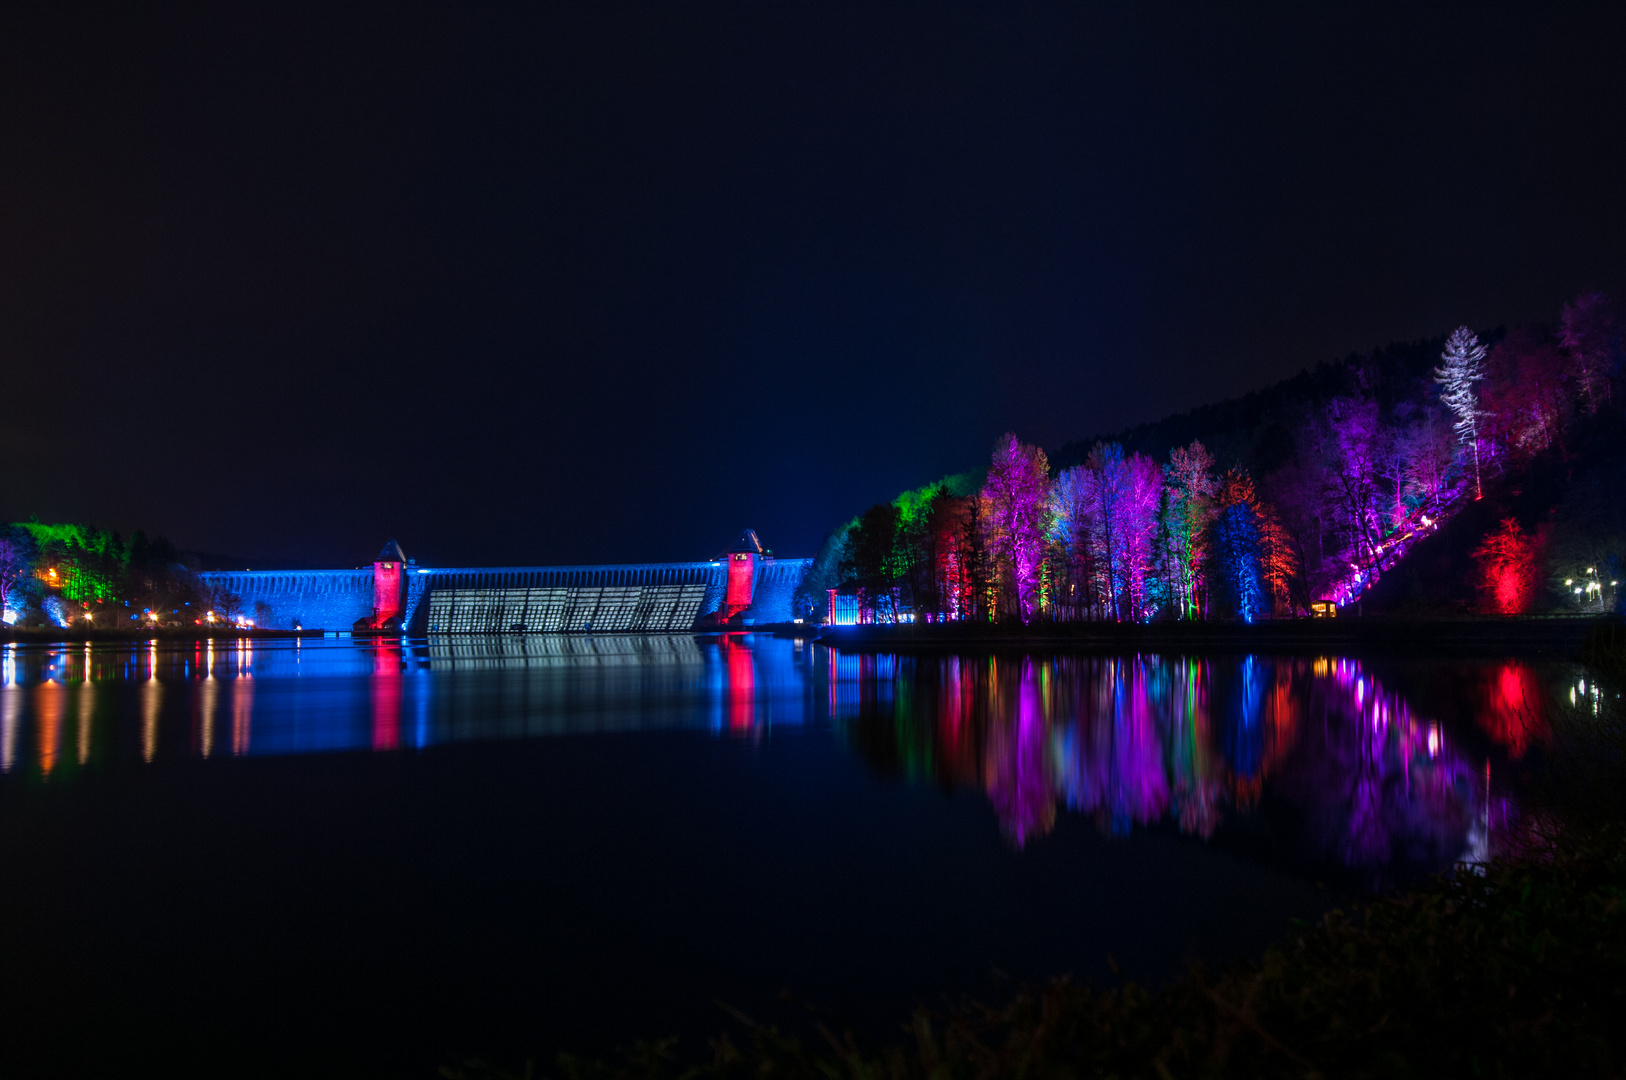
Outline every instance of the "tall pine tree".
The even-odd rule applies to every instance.
[[[1441,401],[1455,416],[1454,428],[1463,444],[1471,449],[1475,469],[1476,498],[1482,497],[1478,442],[1478,421],[1482,414],[1474,386],[1484,378],[1485,348],[1466,326],[1457,328],[1448,338],[1442,356],[1442,365],[1434,372],[1435,382],[1441,385]]]

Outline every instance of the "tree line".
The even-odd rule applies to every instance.
[[[19,626],[116,627],[137,624],[148,626],[191,626],[203,624],[210,612],[223,623],[244,614],[242,600],[227,590],[208,586],[187,563],[182,554],[166,537],[150,539],[139,529],[127,541],[117,532],[77,523],[43,523],[36,520],[0,526],[0,606],[6,623]]]
[[[1411,548],[1494,484],[1519,474],[1537,460],[1570,460],[1577,437],[1619,423],[1623,396],[1621,322],[1617,306],[1601,293],[1585,293],[1564,306],[1556,323],[1477,335],[1464,326],[1426,350],[1385,350],[1291,381],[1251,417],[1252,455],[1238,452],[1235,432],[1216,430],[1226,461],[1197,437],[1156,457],[1108,439],[1062,453],[1073,462],[1057,469],[1044,451],[1009,432],[998,439],[985,472],[953,476],[874,506],[828,537],[797,600],[804,616],[818,617],[829,589],[856,598],[860,621],[1043,621],[1278,618],[1308,615],[1315,606],[1353,603]],[[1518,548],[1518,541],[1484,546],[1486,605],[1494,610],[1515,591],[1527,607],[1531,590],[1514,590],[1491,563],[1495,553]]]

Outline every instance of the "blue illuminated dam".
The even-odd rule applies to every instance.
[[[349,570],[205,572],[199,575],[212,590],[231,594],[261,629],[349,630],[365,624],[397,626],[410,634],[450,632],[687,632],[706,622],[743,626],[791,622],[793,594],[811,567],[811,559],[775,559],[757,550],[735,551],[709,561],[575,566],[463,567],[420,567],[407,560],[381,559],[372,566]]]

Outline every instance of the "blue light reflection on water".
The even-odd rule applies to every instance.
[[[272,1075],[432,1075],[449,1046],[517,1060],[559,1049],[603,1051],[642,1035],[719,1030],[711,1000],[767,1009],[782,986],[843,1010],[883,1038],[915,1002],[986,990],[990,967],[1030,980],[1068,971],[1103,979],[1108,952],[1135,978],[1161,979],[1195,955],[1217,960],[1249,954],[1340,900],[1314,886],[1328,868],[1425,870],[1494,851],[1497,830],[1518,823],[1488,772],[1542,740],[1539,701],[1553,670],[1512,660],[1425,665],[1421,675],[1344,657],[856,654],[761,634],[719,637],[522,637],[33,645],[0,649],[0,852],[12,878],[0,893],[1,1073],[33,1076],[78,1053],[89,1076],[172,1059],[183,1044],[195,1075],[231,1075],[255,1055],[282,1054]],[[79,1028],[120,1033],[85,1041]]]
[[[1489,856],[1496,833],[1517,823],[1507,795],[1493,795],[1484,749],[1467,753],[1437,720],[1423,715],[1354,659],[1239,656],[924,657],[840,652],[805,641],[735,633],[722,636],[451,636],[428,639],[264,639],[6,647],[0,660],[0,773],[57,782],[102,760],[416,750],[457,742],[686,728],[760,740],[775,729],[830,725],[867,758],[945,787],[981,789],[1017,847],[1052,830],[1060,807],[1093,817],[1112,836],[1167,821],[1184,833],[1209,838],[1223,821],[1248,816],[1267,794],[1299,815],[1297,852],[1331,863],[1370,868],[1400,863],[1422,871]],[[1525,700],[1537,680],[1527,665],[1505,661],[1453,674],[1491,737],[1518,752],[1539,734],[1540,714]]]
[[[753,636],[533,636],[429,639],[237,639],[177,644],[6,646],[0,668],[0,772],[32,771],[47,778],[57,771],[61,727],[57,696],[71,686],[83,687],[75,720],[79,749],[75,764],[87,764],[100,726],[116,755],[131,734],[120,718],[140,717],[141,757],[151,760],[162,742],[174,752],[177,731],[186,731],[187,749],[198,756],[283,754],[427,747],[455,741],[688,727],[760,735],[774,726],[803,725],[810,719],[812,646],[800,643],[752,644]],[[36,746],[31,763],[18,742],[26,737]]]

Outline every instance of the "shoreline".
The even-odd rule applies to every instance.
[[[0,644],[40,644],[94,642],[181,641],[227,640],[318,639],[333,635],[362,638],[399,636],[398,632],[299,630],[245,629],[223,627],[214,629],[165,627],[140,629],[72,628],[24,628],[6,627],[0,630]]]
[[[1375,616],[1328,619],[1296,619],[1249,624],[1190,622],[1142,624],[1084,623],[1005,627],[948,623],[825,627],[817,633],[819,643],[855,650],[907,649],[914,650],[1059,647],[1087,651],[1191,650],[1196,651],[1322,651],[1333,649],[1421,651],[1431,653],[1517,653],[1575,660],[1594,629],[1609,622],[1609,616],[1505,617],[1401,617]]]
[[[1134,624],[1096,622],[1015,626],[958,623],[845,626],[781,624],[674,631],[665,636],[717,637],[750,634],[802,639],[854,651],[1059,648],[1071,651],[1130,652],[1170,650],[1310,652],[1351,649],[1366,651],[1413,650],[1425,653],[1514,653],[1577,660],[1595,629],[1619,623],[1610,616],[1420,617],[1376,616],[1360,618],[1279,620],[1248,624],[1212,622],[1174,622]],[[241,629],[237,628],[21,628],[0,626],[0,645],[104,642],[403,638],[399,631]],[[504,632],[453,636],[501,639],[530,636],[619,637],[626,634],[560,632],[555,634]]]

